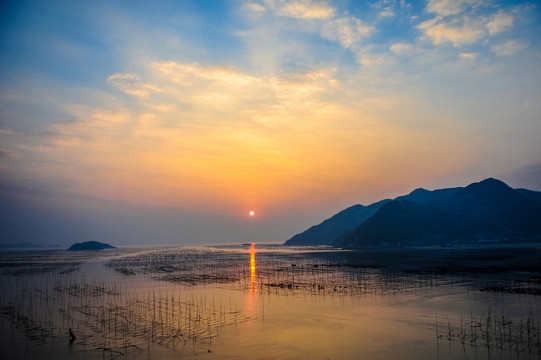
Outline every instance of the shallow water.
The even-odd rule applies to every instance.
[[[472,258],[461,265],[469,271],[441,271],[442,265],[459,254],[432,250],[419,250],[378,253],[354,253],[324,249],[231,246],[215,248],[127,249],[92,253],[42,252],[0,253],[1,337],[3,350],[10,358],[93,359],[103,358],[292,359],[465,359],[541,359],[539,343],[540,298],[537,294],[540,273],[534,257],[509,269],[510,260],[504,256],[491,256],[492,271],[472,271],[471,266],[484,262],[485,258]],[[70,343],[69,328],[78,337]]]

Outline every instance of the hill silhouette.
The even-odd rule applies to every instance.
[[[388,199],[367,206],[359,205],[352,206],[340,212],[319,224],[314,226],[303,232],[294,236],[285,243],[285,245],[329,245],[337,238],[347,231],[354,229],[370,217],[383,205],[392,200]]]
[[[404,200],[395,200],[385,204],[375,214],[349,233],[344,234],[333,242],[334,246],[357,247],[390,246],[412,246],[441,245],[451,243],[473,243],[489,241],[511,242],[528,241],[541,241],[541,203],[534,201],[537,192],[531,192],[524,196],[524,191],[514,190],[500,180],[491,178],[471,184],[464,188],[456,190],[450,197],[420,203]]]
[[[291,246],[298,245],[330,245],[340,237],[351,232],[364,222],[371,217],[384,205],[393,200],[385,199],[367,206],[357,205],[352,206],[336,214],[330,218],[317,225],[311,227],[307,230],[294,236],[285,242],[285,245]],[[406,200],[421,204],[449,198],[462,188],[458,187],[455,188],[439,189],[431,191],[420,188],[413,191],[407,195],[400,196],[394,200]]]
[[[454,195],[458,191],[464,188],[461,187],[457,187],[453,188],[439,189],[431,191],[421,188],[416,189],[407,195],[399,196],[393,200],[405,200],[415,202],[413,203],[423,204],[438,200],[442,200],[447,199]]]
[[[95,250],[112,249],[117,248],[113,246],[108,244],[95,241],[86,241],[88,242],[77,243],[73,244],[69,249],[66,250],[70,251],[74,251],[91,250]]]

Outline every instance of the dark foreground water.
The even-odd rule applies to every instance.
[[[355,252],[326,249],[255,245],[241,246],[164,248],[128,248],[97,252],[38,251],[0,252],[0,336],[3,358],[38,359],[179,359],[463,359],[540,359],[541,283],[541,249],[533,246],[366,250]]]

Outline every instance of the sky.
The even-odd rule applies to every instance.
[[[197,244],[235,242],[282,242],[349,206],[400,196],[420,187],[428,189],[462,186],[494,176],[512,186],[541,191],[541,8],[539,1],[455,0],[376,0],[372,1],[324,0],[135,1],[7,0],[0,4],[0,187],[1,243],[24,241],[65,246],[76,242],[93,240],[119,244]]]

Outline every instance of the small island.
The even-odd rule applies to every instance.
[[[108,244],[95,241],[86,241],[88,242],[77,243],[73,244],[69,249],[66,250],[71,251],[78,251],[93,250],[114,249],[117,247]]]

